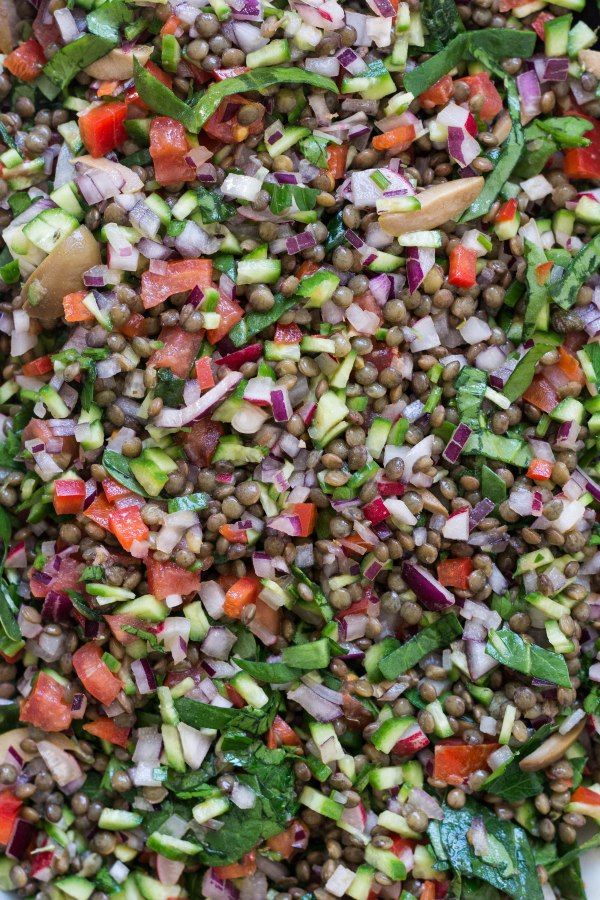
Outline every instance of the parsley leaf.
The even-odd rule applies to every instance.
[[[564,657],[560,654],[527,642],[519,635],[507,628],[503,628],[498,631],[491,630],[489,634],[485,652],[507,668],[567,688],[572,686],[567,666]]]
[[[227,202],[215,191],[210,191],[201,186],[197,186],[195,191],[202,219],[205,224],[214,223],[219,223],[229,220],[235,213],[235,209],[234,205]]]
[[[550,724],[546,724],[537,730],[533,736],[515,751],[511,759],[506,763],[497,768],[485,781],[483,787],[488,792],[499,796],[510,802],[518,802],[540,794],[544,788],[544,782],[541,776],[536,772],[524,772],[519,765],[520,759],[537,749],[555,729]]]
[[[304,156],[311,164],[324,169],[327,165],[327,147],[331,140],[321,135],[310,135],[300,141],[299,146],[301,151]]]
[[[173,373],[170,368],[158,368],[157,375],[158,382],[155,389],[155,394],[162,399],[166,406],[174,408],[180,406],[183,400],[183,392],[185,385],[185,380],[180,378]]]
[[[44,67],[44,74],[60,89],[66,88],[72,80],[82,69],[104,56],[115,47],[116,40],[94,34],[87,33],[59,49]]]
[[[460,636],[462,632],[462,628],[458,619],[453,612],[443,616],[439,620],[423,629],[416,635],[381,659],[379,663],[379,670],[386,679],[394,680],[413,666],[428,653],[447,647],[451,641]]]

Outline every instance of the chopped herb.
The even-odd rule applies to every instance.
[[[541,679],[566,688],[571,688],[571,681],[565,660],[562,655],[527,642],[519,635],[507,628],[496,631],[490,631],[486,648],[486,653],[508,668],[536,678]]]
[[[424,628],[415,636],[383,658],[379,663],[379,669],[384,678],[393,680],[413,667],[426,655],[436,650],[448,647],[451,642],[462,634],[462,627],[457,617],[453,612],[443,616],[436,622]]]
[[[116,44],[116,40],[94,34],[83,34],[83,35],[72,42],[60,48],[44,67],[44,74],[60,89],[66,88],[77,74],[84,68],[107,54]]]
[[[512,402],[522,396],[532,382],[535,372],[535,367],[543,355],[554,348],[547,344],[539,343],[527,351],[510,376],[503,389],[504,396]]]
[[[215,191],[210,191],[201,186],[196,186],[195,191],[202,220],[205,224],[225,222],[235,214],[236,210],[234,205],[227,202]]]
[[[600,267],[600,234],[596,234],[576,255],[565,271],[561,279],[551,284],[549,290],[554,303],[563,308],[567,309],[574,305],[579,291],[588,279],[597,272]]]
[[[120,484],[135,493],[145,497],[149,496],[143,489],[131,473],[130,464],[129,459],[118,452],[106,449],[102,458],[102,464],[110,476]]]

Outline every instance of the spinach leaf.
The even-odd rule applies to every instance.
[[[198,729],[207,728],[212,728],[223,731],[234,728],[256,734],[261,734],[267,731],[271,725],[275,715],[278,701],[274,697],[263,709],[257,709],[250,707],[244,707],[240,709],[218,707],[185,698],[179,698],[174,701],[177,712],[182,722]]]
[[[15,470],[23,468],[23,465],[17,458],[21,451],[20,430],[10,430],[7,435],[6,440],[0,444],[0,468],[5,468]],[[14,429],[14,419],[13,421],[13,429]]]
[[[544,680],[563,687],[570,688],[571,682],[567,666],[564,657],[560,654],[527,642],[519,635],[507,628],[497,631],[491,630],[489,634],[486,649],[486,653],[508,668],[536,678]]]
[[[519,362],[506,383],[502,392],[506,398],[513,402],[520,397],[527,389],[533,380],[536,365],[544,354],[553,348],[550,345],[539,343],[530,348]]]
[[[257,680],[273,684],[277,683],[281,684],[291,682],[297,679],[301,674],[300,670],[289,666],[284,663],[274,662],[275,663],[259,662],[243,659],[235,659],[234,662],[241,668]]]
[[[509,802],[518,802],[540,794],[544,788],[544,779],[536,772],[524,772],[519,765],[519,761],[539,747],[555,729],[552,725],[546,724],[537,730],[533,736],[515,751],[511,759],[505,764],[494,771],[484,782],[483,789],[490,793],[500,796]]]
[[[416,635],[386,656],[383,657],[379,663],[379,668],[385,679],[393,680],[413,667],[427,654],[449,646],[450,642],[462,634],[462,628],[457,616],[453,613],[442,616],[439,620],[423,629]]]
[[[276,323],[282,315],[297,304],[297,298],[286,298],[280,294],[276,294],[273,306],[268,311],[247,313],[229,332],[228,337],[236,348],[243,347],[255,336],[271,325]]]
[[[120,484],[135,493],[144,497],[149,496],[138,483],[131,472],[129,460],[124,456],[118,452],[106,449],[102,458],[102,464],[110,476]]]
[[[572,861],[569,865],[557,872],[552,879],[552,885],[559,889],[562,900],[587,900],[587,895],[583,881],[581,871],[580,861],[577,859]]]
[[[50,60],[44,67],[44,74],[60,89],[65,89],[80,71],[106,54],[116,46],[116,40],[89,33],[81,36],[71,43],[64,46],[54,54]]]
[[[205,224],[214,223],[221,223],[228,220],[234,215],[236,210],[234,205],[226,202],[216,191],[210,191],[201,186],[196,186],[195,191],[202,219]]]
[[[124,24],[129,24],[133,18],[133,10],[122,0],[108,0],[87,15],[87,23],[88,31],[93,34],[112,41],[118,42],[119,38],[119,27]]]
[[[166,406],[175,408],[181,405],[183,401],[183,392],[185,385],[185,380],[180,378],[173,373],[170,368],[159,368],[157,372],[157,384],[155,390],[155,394],[162,399]]]
[[[214,755],[210,755],[205,760],[200,768],[193,771],[189,770],[182,774],[169,770],[167,778],[165,782],[165,786],[178,797],[182,799],[190,799],[198,797],[203,798],[206,794],[207,783],[217,775],[217,769]]]
[[[440,50],[455,36],[465,31],[464,26],[459,14],[454,0],[422,0],[420,10],[422,21],[427,31],[429,40],[435,50]]]
[[[478,878],[517,900],[543,900],[543,894],[538,880],[535,860],[525,832],[510,822],[502,821],[489,809],[469,799],[462,809],[454,810],[444,804],[444,820],[430,824],[429,831],[437,856],[440,849],[443,854],[442,863],[448,862],[454,871],[470,878]],[[467,836],[475,816],[482,818],[488,837],[491,851],[484,857],[476,856]]]
[[[501,896],[497,890],[492,886],[478,879],[466,877],[462,878],[460,871],[452,881],[452,896],[459,900],[501,900]]]
[[[526,278],[528,290],[528,295],[525,312],[523,331],[523,339],[529,338],[534,331],[540,313],[549,301],[548,287],[544,284],[540,284],[536,276],[537,267],[547,262],[547,258],[543,249],[527,240],[525,246],[525,255],[527,263]]]
[[[566,269],[561,279],[549,285],[549,291],[554,303],[567,310],[575,303],[579,290],[588,279],[600,269],[600,233],[594,236],[576,255]]]

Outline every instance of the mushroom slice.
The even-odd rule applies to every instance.
[[[140,45],[128,50],[117,48],[113,49],[109,53],[87,66],[84,70],[86,74],[95,79],[101,80],[122,81],[133,77],[134,63],[134,57],[143,66],[147,63],[151,55],[153,48],[147,45]]]
[[[83,273],[93,266],[100,265],[102,260],[98,243],[86,226],[82,225],[60,242],[27,279],[23,289],[26,310],[33,318],[56,319],[63,315],[63,297],[67,294],[84,289]]]
[[[534,751],[519,762],[519,766],[523,771],[534,772],[543,769],[556,762],[563,756],[565,752],[578,738],[585,726],[586,720],[585,717],[571,729],[568,733],[563,735],[556,733],[552,735],[546,740]]]
[[[13,50],[17,43],[17,39],[18,19],[14,0],[0,0],[0,53],[7,54]]]
[[[392,235],[397,236],[409,232],[435,229],[447,222],[456,220],[478,196],[484,186],[484,177],[474,176],[455,180],[432,186],[419,193],[417,197],[421,205],[421,209],[403,213],[390,213],[380,216],[379,221],[383,230]]]

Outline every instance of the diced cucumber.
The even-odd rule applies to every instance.
[[[370,783],[374,789],[382,791],[391,789],[402,784],[404,780],[402,766],[385,766],[377,768],[370,772],[369,779]]]
[[[171,220],[172,215],[172,211],[164,199],[154,192],[145,197],[144,201],[147,207],[153,211],[159,218],[163,226],[167,226]]]
[[[362,864],[357,868],[354,879],[346,891],[346,895],[354,900],[367,900],[371,894],[371,889],[375,873],[375,869],[371,866],[367,864]]]
[[[226,797],[214,797],[196,805],[192,810],[192,814],[197,823],[202,824],[210,819],[216,818],[220,815],[224,814],[229,808],[230,802]]]
[[[370,248],[375,255],[375,259],[368,263],[367,268],[372,271],[382,273],[393,272],[401,266],[404,258],[383,251],[372,248]]]
[[[520,556],[517,561],[515,575],[521,575],[527,572],[533,571],[538,568],[548,565],[553,562],[554,558],[552,551],[549,547],[545,547]]]
[[[563,56],[567,54],[568,39],[572,21],[572,14],[566,14],[566,15],[555,18],[544,23],[544,37],[545,53],[547,57],[552,57]]]
[[[430,231],[424,231],[408,232],[396,238],[398,242],[402,246],[409,247],[414,246],[419,247],[440,248],[442,245],[442,232],[435,230]]]
[[[364,99],[378,100],[390,94],[396,93],[396,86],[382,60],[375,60],[368,65],[367,71],[355,76],[348,76],[343,78],[341,91],[343,94],[350,93],[360,93]]]
[[[588,196],[582,196],[578,201],[574,211],[577,219],[586,223],[596,225],[600,224],[600,202]]]
[[[585,408],[581,402],[575,398],[571,397],[567,397],[559,402],[555,408],[550,414],[551,418],[557,421],[564,422],[570,422],[574,421],[578,424],[582,424],[585,412]]]
[[[344,810],[344,806],[311,787],[305,786],[299,797],[299,803],[328,818],[338,821],[341,817]]]
[[[303,138],[310,134],[310,130],[306,128],[298,126],[293,126],[282,129],[282,136],[278,140],[271,144],[265,143],[267,151],[272,159],[285,153]]]
[[[153,595],[147,594],[131,600],[119,606],[118,610],[119,614],[131,615],[152,623],[159,623],[165,620],[169,613],[169,609],[164,602],[159,601]]]
[[[249,674],[245,672],[238,672],[231,680],[231,685],[244,700],[251,706],[258,709],[263,708],[269,701],[268,695],[265,692]]]
[[[119,831],[130,830],[139,826],[143,822],[143,817],[139,813],[116,809],[104,808],[100,816],[98,823],[98,827],[105,830]]]
[[[186,605],[183,611],[184,615],[190,622],[190,639],[194,641],[202,641],[206,636],[210,626],[203,607],[200,601],[195,601]]]
[[[304,336],[300,343],[300,349],[306,353],[325,353],[334,355],[336,351],[336,346],[334,341],[329,338],[318,336]]]
[[[190,841],[157,832],[153,832],[147,839],[147,847],[168,859],[176,861],[186,862],[190,856],[198,854],[202,849],[201,845]]]
[[[132,600],[136,597],[133,592],[123,588],[102,583],[90,582],[86,584],[86,591],[92,596],[94,596],[99,604],[104,605],[114,602]]]
[[[419,879],[430,880],[444,880],[443,873],[434,868],[435,860],[431,852],[427,846],[423,845],[417,845],[414,849],[414,863],[412,872],[412,876]]]
[[[175,708],[172,694],[169,687],[163,685],[157,688],[157,694],[159,702],[159,707],[160,713],[163,723],[173,725],[177,725],[179,722],[179,717]]]
[[[281,274],[281,261],[278,259],[266,259],[262,260],[256,259],[243,259],[238,261],[236,283],[239,285],[246,285],[262,283],[269,284],[276,282]]]
[[[379,669],[379,662],[399,646],[399,641],[395,638],[391,637],[387,637],[377,643],[373,643],[366,652],[364,660],[364,665],[366,673],[371,683],[376,683],[382,680],[383,677]]]
[[[49,254],[62,240],[73,232],[79,225],[78,219],[61,209],[57,208],[43,211],[23,227],[23,232],[34,245]]]
[[[198,206],[198,200],[196,192],[192,190],[189,190],[182,194],[172,208],[171,213],[175,220],[182,221],[190,216]]]
[[[568,37],[567,52],[570,58],[576,57],[581,50],[593,48],[597,40],[596,32],[591,28],[583,20],[579,20],[570,31]]]
[[[331,378],[330,383],[331,388],[336,389],[345,389],[347,385],[358,355],[356,351],[351,350],[344,358]]]
[[[176,726],[164,723],[161,727],[161,732],[163,740],[164,752],[168,766],[178,772],[184,773],[186,768],[180,736]]]
[[[343,400],[338,397],[334,392],[330,390],[324,393],[318,401],[317,407],[309,432],[312,438],[318,442],[322,442],[327,433],[334,427],[343,420],[348,412],[348,408]]]
[[[545,623],[545,628],[548,639],[555,652],[564,654],[573,652],[575,648],[573,641],[563,633],[558,622],[554,620],[550,620]]]
[[[325,764],[343,759],[345,754],[333,727],[330,723],[311,722],[309,725],[311,735],[314,742],[317,745],[321,759]]]
[[[435,724],[434,727],[434,732],[438,737],[443,738],[451,737],[454,733],[449,721],[438,699],[429,703],[425,708],[432,716]]]
[[[326,301],[330,299],[340,283],[340,277],[325,269],[322,269],[305,278],[303,278],[298,287],[296,293],[297,296],[308,298],[308,302],[305,304],[306,308],[320,308]]]
[[[378,848],[371,843],[365,848],[365,861],[371,865],[376,869],[386,875],[394,881],[400,881],[406,878],[406,865],[391,851]]]
[[[392,425],[390,420],[380,417],[376,417],[373,421],[366,438],[366,448],[374,459],[378,459],[383,451],[387,441]]]
[[[153,878],[137,871],[134,875],[136,885],[145,900],[170,900],[170,898],[182,896],[182,888],[178,885],[165,885]]]
[[[505,709],[499,736],[498,740],[501,745],[507,745],[511,739],[512,733],[512,729],[516,720],[517,710],[513,704],[507,704]]]
[[[416,719],[409,716],[402,717],[392,717],[385,720],[371,736],[371,741],[376,748],[381,752],[389,754],[410,726],[416,725]]]
[[[77,189],[74,182],[67,182],[50,194],[51,200],[65,212],[75,217],[80,221],[84,219],[85,212],[79,201]]]
[[[162,450],[155,448],[146,448],[139,457],[130,461],[130,467],[134,476],[147,493],[154,497],[159,495],[167,481],[170,474],[177,470],[177,464]]]
[[[378,816],[378,824],[388,830],[405,838],[412,839],[418,839],[417,833],[410,828],[404,816],[385,810]]]
[[[39,390],[39,398],[44,404],[53,417],[61,419],[69,417],[69,410],[68,408],[58,393],[51,385],[47,384]]]
[[[56,887],[66,895],[74,900],[87,900],[95,890],[94,884],[85,878],[78,876],[69,876],[56,881]]]
[[[284,38],[273,40],[265,46],[246,55],[245,65],[251,69],[264,66],[274,66],[291,60],[291,53],[288,40]]]

